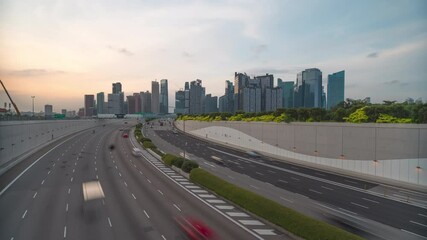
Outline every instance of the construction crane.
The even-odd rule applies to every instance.
[[[4,89],[6,93],[14,108],[17,113],[17,116],[20,117],[21,115],[19,110],[15,103],[13,101],[5,86],[1,80],[0,81],[0,82]]]

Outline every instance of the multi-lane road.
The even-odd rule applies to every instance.
[[[348,221],[344,224],[336,222],[336,219],[329,219],[330,222],[368,238],[397,239],[407,238],[420,239],[427,238],[427,210],[425,205],[414,202],[406,202],[401,199],[390,197],[382,193],[371,191],[371,189],[379,188],[378,184],[318,170],[288,163],[263,156],[258,158],[244,152],[229,148],[190,136],[181,132],[172,131],[170,124],[160,127],[156,121],[154,128],[146,128],[147,133],[160,147],[167,151],[182,155],[184,151],[187,155],[197,160],[207,169],[237,184],[245,185],[241,176],[248,176],[248,181],[257,180],[252,183],[247,183],[248,189],[274,197],[292,207],[291,203],[299,200],[293,196],[302,196],[310,200],[306,205],[307,208],[313,207],[308,205],[315,205],[326,211],[338,213]],[[427,193],[399,189],[401,195],[409,194],[420,199],[427,199]],[[354,221],[358,223],[357,229],[352,229]],[[283,190],[283,195],[275,194]],[[241,174],[236,177],[234,173]],[[264,191],[267,187],[270,191]]]
[[[202,221],[212,229],[218,239],[284,239],[284,234],[277,229],[193,184],[164,166],[160,161],[143,150],[144,156],[134,156],[131,151],[135,145],[131,133],[129,138],[123,138],[122,134],[130,130],[131,123],[127,124],[122,121],[114,121],[73,135],[53,143],[37,152],[0,177],[0,239],[14,240],[25,239],[186,239],[183,233],[176,223],[175,218],[181,216],[191,217]],[[83,198],[82,183],[98,180],[106,197],[85,202]]]

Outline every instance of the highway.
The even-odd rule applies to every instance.
[[[346,220],[352,219],[360,224],[359,229],[353,229],[345,223],[333,222],[337,219],[328,219],[324,216],[319,217],[325,219],[332,223],[367,238],[378,239],[427,239],[427,208],[423,205],[408,203],[386,197],[369,190],[379,187],[376,183],[360,180],[288,163],[263,156],[259,158],[251,156],[247,153],[195,138],[181,132],[171,131],[171,127],[167,123],[164,127],[156,126],[145,129],[150,137],[161,149],[183,155],[184,149],[187,156],[198,161],[204,167],[217,175],[221,175],[229,181],[239,185],[245,186],[242,176],[247,176],[247,181],[257,180],[251,184],[246,183],[247,188],[256,192],[262,192],[268,195],[285,201],[287,206],[294,202],[303,201],[300,197],[309,198],[310,202],[305,205],[311,209],[313,205],[329,212],[339,212],[341,216],[345,215]],[[405,191],[421,198],[427,199],[427,192],[419,192]],[[377,229],[366,225],[373,223],[382,227]],[[280,196],[274,194],[284,189],[284,193]]]
[[[277,229],[249,214],[205,191],[172,171],[144,150],[144,157],[131,155],[134,141],[130,132],[131,123],[127,124],[122,121],[117,121],[72,135],[40,150],[0,177],[1,188],[0,203],[0,239],[16,240],[23,239],[186,239],[182,231],[178,228],[174,218],[181,216],[189,216],[201,220],[212,229],[218,239],[283,239],[284,235]],[[98,180],[106,197],[85,202],[83,198],[82,183]],[[129,133],[130,138],[123,138],[122,133]]]

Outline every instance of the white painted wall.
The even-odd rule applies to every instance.
[[[240,148],[253,150],[276,156],[280,158],[297,160],[301,164],[306,162],[364,174],[427,186],[427,124],[358,124],[336,123],[290,123],[232,122],[215,121],[211,122],[185,121],[185,132],[210,140]],[[176,125],[180,130],[184,130],[184,121],[177,121]]]

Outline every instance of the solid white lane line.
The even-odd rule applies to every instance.
[[[135,195],[132,193],[133,198],[136,199]]]
[[[156,190],[162,195],[164,195],[162,191],[160,190]]]
[[[426,217],[427,219],[427,215],[422,214],[418,214],[419,216]]]
[[[66,238],[67,232],[67,228],[68,227],[64,226],[63,238]]]
[[[172,205],[178,210],[181,211],[181,209],[175,204]]]
[[[422,236],[418,234],[408,231],[404,229],[401,229],[401,231],[411,234],[424,239],[427,239],[427,237],[426,236]]]
[[[148,214],[145,210],[143,210],[147,218],[150,218]]]
[[[309,191],[319,194],[321,194],[323,193],[312,189],[309,189]]]
[[[335,189],[333,189],[328,187],[322,186],[320,187],[328,190],[332,190],[331,191]]]
[[[259,188],[253,185],[248,185],[251,187],[255,189],[259,189]]]
[[[108,221],[110,227],[112,227],[112,225],[111,221],[109,217],[107,217]]]
[[[45,181],[46,180],[42,180],[41,185],[43,185]]]
[[[24,219],[27,213],[27,211],[26,209],[21,218]]]
[[[349,202],[352,204],[366,209],[369,209],[369,207],[359,204],[353,202]]]
[[[229,175],[227,175],[230,179],[234,179],[235,178]]]
[[[37,192],[35,192],[34,196],[33,194],[33,199],[37,196]]]
[[[363,200],[367,201],[378,204],[380,203],[378,201],[370,200],[372,199],[362,198]]]
[[[411,220],[410,222],[414,224],[421,225],[419,226],[427,227],[427,225],[413,221]]]
[[[293,203],[293,201],[285,198],[284,197],[280,197],[280,199],[287,201],[291,203]]]

